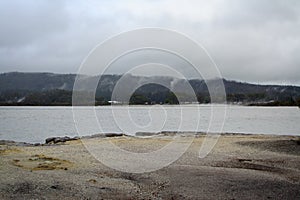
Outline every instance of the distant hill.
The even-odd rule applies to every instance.
[[[12,72],[0,74],[0,105],[71,105],[72,99],[72,91],[76,75],[72,74],[35,73],[30,73]],[[222,79],[224,84],[227,96],[227,103],[233,103],[247,105],[294,106],[300,105],[300,87],[294,86],[264,85],[251,84]],[[176,104],[178,101],[174,93],[167,88],[163,86],[155,84],[147,84],[137,89],[130,99],[130,104],[146,104],[161,103]],[[105,105],[110,101],[112,92],[121,75],[103,75],[99,82],[96,93],[96,105]],[[201,80],[189,80],[190,84],[196,93],[198,102],[203,103],[209,103],[210,101],[208,90],[205,81]],[[142,81],[151,79],[154,83],[156,79],[161,81],[170,88],[174,87],[174,83],[179,88],[184,85],[187,81],[168,77],[146,77],[130,76],[131,81]],[[85,76],[84,79],[87,85],[92,83],[99,77]],[[186,95],[186,100],[189,101],[189,97],[185,93],[183,88],[180,95]]]

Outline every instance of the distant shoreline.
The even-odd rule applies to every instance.
[[[217,91],[217,87],[221,80],[215,79],[206,80],[198,79],[189,79],[187,83],[185,79],[177,79],[173,77],[161,76],[146,77],[140,76],[130,76],[135,83],[147,80],[150,84],[145,84],[135,90],[128,100],[133,105],[137,104],[141,105],[146,104],[175,104],[187,102],[197,102],[204,104],[218,101],[222,103],[228,102],[229,103],[244,105],[271,106],[300,106],[300,87],[287,85],[268,85],[252,84],[238,81],[222,79],[224,90],[224,94],[217,98],[211,100],[210,92]],[[15,72],[11,73],[0,74],[0,105],[13,106],[68,106],[72,105],[73,92],[76,75],[72,74],[31,73],[21,73]],[[84,82],[87,86],[92,85],[96,80],[98,84],[95,90],[83,90],[78,91],[78,95],[84,98],[77,103],[87,104],[104,105],[110,105],[112,100],[118,103],[122,103],[122,98],[112,99],[113,89],[123,75],[113,75],[93,76],[84,76]],[[183,89],[188,82],[194,93],[190,94]],[[157,79],[165,82],[165,86],[158,84],[154,84]],[[208,81],[215,86],[208,89],[207,84]],[[177,89],[175,90],[173,83],[175,83]],[[84,97],[93,97],[88,100]]]
[[[286,104],[276,103],[278,102],[272,103],[274,102],[269,103],[265,102],[267,103],[259,103],[239,104],[230,103],[226,104],[216,104],[219,105],[226,105],[230,106],[230,105],[256,107],[299,107],[300,109],[300,105]],[[58,107],[60,106],[71,107],[74,105],[66,103],[50,104],[33,104],[13,103],[0,103],[0,107],[10,106],[13,107],[13,106],[18,107],[28,107],[32,106],[35,107],[44,107],[42,106],[49,107]],[[110,105],[117,106],[128,106],[126,105],[135,106],[146,106],[165,105],[171,106],[182,105],[217,105],[215,104],[208,104],[210,103],[202,104],[194,104],[190,103],[192,104],[104,104],[94,105],[97,106],[112,106]],[[79,106],[92,106],[90,105],[76,105]]]

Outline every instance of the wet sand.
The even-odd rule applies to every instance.
[[[109,140],[124,149],[136,152],[147,152],[155,150],[171,142],[171,136],[158,136],[151,138],[120,137],[94,138],[84,138],[80,140],[69,141],[64,143],[40,146],[22,146],[12,143],[2,141],[0,147],[0,199],[300,199],[300,138],[295,136],[238,135],[238,134],[221,136],[213,151],[206,157],[202,159],[198,158],[198,151],[205,136],[198,136],[184,155],[175,162],[168,166],[155,172],[135,174],[120,172],[109,168],[98,161],[87,151],[81,141],[93,145],[100,145],[104,140]]]

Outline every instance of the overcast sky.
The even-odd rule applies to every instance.
[[[28,71],[68,73],[75,73],[83,60],[94,46],[111,36],[127,30],[145,27],[158,27],[176,30],[189,36],[203,45],[211,55],[225,78],[258,83],[300,84],[300,0],[226,0],[222,1],[192,0],[119,0],[100,1],[78,0],[0,0],[0,72],[19,71]]]

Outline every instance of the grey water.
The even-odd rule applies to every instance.
[[[215,105],[214,108],[216,112],[212,112],[212,105],[155,105],[151,106],[102,106],[90,108],[76,108],[73,113],[72,107],[0,107],[0,139],[34,143],[39,142],[44,142],[45,138],[56,136],[77,136],[90,135],[107,132],[120,133],[124,133],[133,135],[137,132],[184,131],[199,131],[204,132],[211,131],[227,133],[242,133],[263,134],[286,135],[300,135],[300,109],[297,107],[253,107],[230,105]],[[212,117],[213,114],[219,117]],[[213,129],[218,126],[220,129]]]

